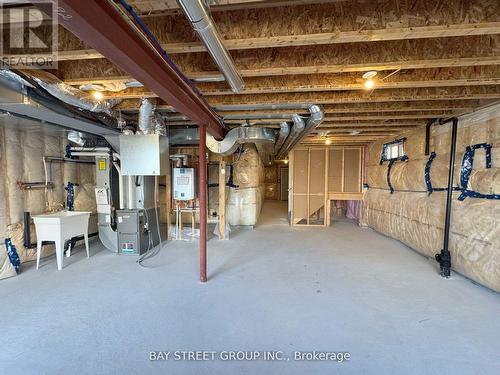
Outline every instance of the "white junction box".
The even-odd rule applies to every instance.
[[[191,200],[195,198],[195,192],[194,169],[192,168],[173,168],[173,185],[174,199],[179,200]]]

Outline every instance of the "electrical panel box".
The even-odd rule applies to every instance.
[[[174,200],[191,200],[195,198],[195,192],[194,169],[192,168],[173,168],[173,184]]]
[[[120,140],[121,173],[125,176],[163,176],[169,174],[169,153],[168,138],[157,134],[137,135],[127,135],[121,134]]]

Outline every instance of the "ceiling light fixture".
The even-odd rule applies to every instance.
[[[331,141],[328,137],[325,141],[326,146],[327,145],[330,145],[331,143]]]
[[[98,101],[102,100],[104,96],[102,92],[98,91],[94,91],[92,95],[93,95],[94,99],[98,100]]]
[[[365,89],[370,90],[374,88],[375,84],[375,82],[373,80],[369,79],[365,81],[364,86]]]
[[[377,74],[377,72],[375,71],[369,71],[365,73],[364,73],[362,77],[364,80],[365,78],[364,87],[365,89],[370,90],[374,88],[375,86],[375,82],[373,79]]]

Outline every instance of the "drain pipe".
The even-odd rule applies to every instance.
[[[222,39],[212,19],[207,6],[203,0],[177,0],[179,5],[202,41],[214,61],[229,84],[233,92],[240,93],[244,88],[244,83],[229,53],[223,44]]]
[[[448,180],[447,195],[445,219],[444,235],[443,248],[440,253],[435,255],[436,260],[440,265],[440,273],[442,277],[449,278],[451,273],[451,256],[449,250],[449,244],[450,224],[452,204],[452,199],[454,175],[455,160],[456,144],[458,124],[458,120],[457,117],[446,120],[442,120],[438,123],[442,125],[451,121],[452,123],[451,146],[450,152],[449,169]]]

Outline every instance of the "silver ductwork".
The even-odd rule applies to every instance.
[[[277,157],[279,158],[287,154],[290,149],[291,149],[292,145],[295,141],[304,131],[306,125],[304,120],[301,116],[296,115],[292,116],[293,124],[289,134],[279,151],[278,150]]]
[[[294,140],[290,147],[290,150],[298,143],[314,130],[318,126],[324,121],[325,115],[322,107],[318,105],[313,105],[309,107],[310,114],[311,114],[306,123],[304,132],[301,133],[299,137]]]
[[[114,116],[112,108],[120,102],[119,100],[96,100],[91,98],[89,94],[66,84],[62,82],[48,82],[36,77],[32,77],[35,82],[53,96],[62,101],[72,106],[84,109],[91,112],[100,112],[105,113],[110,116]]]
[[[155,106],[152,101],[146,98],[141,98],[141,104],[139,109],[138,122],[138,127],[137,132],[140,134],[154,134],[153,121],[154,110]]]
[[[234,63],[229,53],[223,44],[222,39],[212,19],[207,6],[203,0],[176,0],[190,22],[205,46],[207,50],[234,92],[238,93],[242,91],[244,87],[244,83],[236,68]]]
[[[244,114],[230,114],[222,116],[223,120],[252,120],[275,119],[291,119],[295,113],[248,113]],[[186,115],[175,114],[173,115],[169,115],[165,117],[167,122],[184,121],[188,121],[189,119]]]
[[[84,136],[84,133],[72,130],[68,132],[67,137],[68,141],[72,142],[80,146],[84,146],[86,142],[86,140]]]
[[[163,136],[167,135],[166,134],[166,126],[165,122],[163,118],[160,114],[156,113],[154,116],[153,121],[154,129],[154,133]]]
[[[290,133],[290,134],[281,148],[277,154],[277,158],[282,158],[286,156],[290,150],[312,131],[323,121],[325,116],[322,107],[317,105],[312,105],[308,107],[311,115],[305,124],[304,121],[300,116],[294,116],[293,118],[294,124]]]
[[[97,100],[92,98],[89,94],[71,86],[66,84],[51,74],[44,71],[36,70],[26,70],[20,71],[21,75],[9,70],[0,70],[0,76],[12,82],[19,82],[24,86],[35,87],[25,79],[32,79],[40,87],[54,97],[67,104],[88,111],[98,113],[104,113],[109,116],[116,117],[112,108],[122,100]],[[28,78],[23,78],[23,75]]]
[[[285,140],[288,136],[290,132],[290,127],[288,123],[284,122],[280,124],[280,129],[277,141],[276,142],[274,148],[274,152],[276,155],[282,146]]]
[[[273,104],[236,104],[215,106],[214,109],[216,111],[236,111],[240,110],[242,111],[249,110],[275,110],[279,109],[286,110],[291,109],[289,110],[298,109],[307,109],[314,104],[302,103],[277,103]]]
[[[225,138],[221,141],[217,141],[214,137],[207,135],[207,146],[210,151],[225,156],[233,154],[241,144],[248,143],[253,143],[257,145],[266,144],[273,145],[275,141],[275,134],[273,130],[268,128],[244,127],[238,127],[229,131]]]

